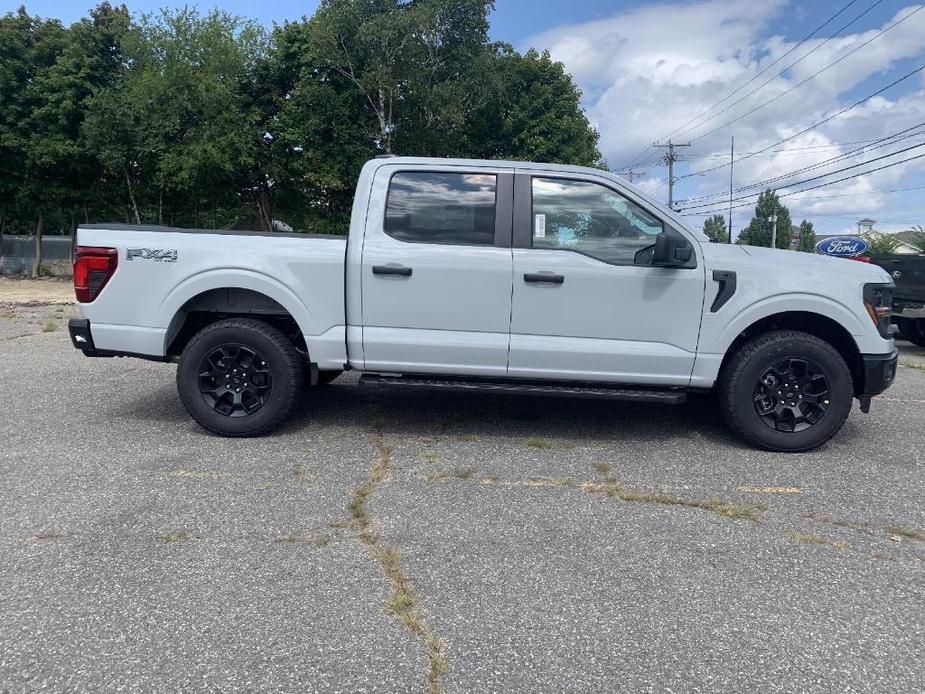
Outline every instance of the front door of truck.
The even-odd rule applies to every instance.
[[[374,179],[362,254],[362,335],[365,369],[375,371],[485,375],[504,375],[507,366],[512,286],[512,259],[511,242],[513,170],[504,168],[443,166],[409,168],[396,165],[380,167]]]
[[[687,267],[652,267],[650,250],[657,235],[666,230],[666,222],[607,178],[518,170],[515,187],[513,300],[509,370],[510,376],[683,386],[689,383],[696,353],[704,295],[704,271],[697,240],[689,238],[695,250]]]

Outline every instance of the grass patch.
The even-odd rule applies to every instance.
[[[193,538],[190,534],[184,531],[176,531],[165,536],[160,537],[159,541],[163,543],[168,543],[183,542],[192,540]]]
[[[426,452],[423,456],[424,461],[430,464],[434,463],[438,460],[438,456],[432,452]]]
[[[920,371],[925,372],[925,365],[912,363],[910,362],[906,362],[900,361],[898,365],[908,368],[915,369]]]
[[[925,531],[911,526],[896,525],[880,526],[870,522],[841,519],[820,515],[814,512],[809,512],[801,515],[807,519],[841,528],[846,528],[869,534],[885,533],[894,536],[903,537],[925,543]]]
[[[648,492],[625,487],[614,478],[610,466],[603,463],[595,463],[591,466],[605,477],[604,484],[589,482],[580,486],[586,493],[601,493],[609,497],[618,499],[625,502],[653,504],[682,507],[709,511],[720,517],[758,522],[761,512],[767,509],[763,504],[749,504],[713,499],[706,500],[686,499],[664,492]]]
[[[829,546],[841,551],[845,550],[849,546],[847,542],[833,540],[822,536],[797,532],[787,532],[787,538],[793,542],[797,542],[808,543],[823,546]]]
[[[42,328],[43,333],[53,332],[58,330],[58,324],[55,320],[53,316],[49,316],[46,322]]]
[[[529,437],[525,442],[527,446],[543,450],[547,450],[555,448],[555,444],[549,440],[538,437]]]

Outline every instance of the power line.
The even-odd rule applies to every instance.
[[[658,139],[663,140],[673,136],[684,128],[698,120],[726,101],[753,82],[770,69],[795,51],[822,29],[857,2],[857,0],[852,0],[808,34],[792,48],[734,90],[722,98],[707,109],[669,133]],[[626,165],[631,167],[653,147],[649,145]]]
[[[925,147],[925,143],[914,145],[898,151],[880,156],[873,159],[812,177],[786,185],[785,187],[790,187],[800,185],[864,166],[891,157],[913,150]],[[717,202],[710,202],[693,205],[679,209],[679,211],[685,211],[698,208],[715,206]],[[732,199],[735,201],[747,200],[761,194],[759,193],[752,193]]]
[[[822,183],[800,190],[781,193],[777,193],[777,198],[787,197],[801,193],[832,185],[884,170],[901,164],[920,159],[925,158],[925,154],[918,154],[918,155],[884,165],[871,170],[858,173],[839,179]],[[684,216],[703,216],[725,211],[725,207],[716,209],[687,215]],[[733,205],[733,209],[750,206],[754,201]]]
[[[843,153],[813,164],[767,179],[759,181],[737,188],[732,192],[738,192],[764,186],[799,174],[814,170],[826,165],[840,160],[844,160],[859,152],[890,146],[902,141],[922,134],[922,132],[910,132],[925,127],[925,121],[878,139],[869,141],[869,143],[848,152]],[[679,203],[697,202],[726,195],[726,191],[678,200]]]
[[[768,151],[773,148],[790,141],[825,124],[888,90],[925,69],[924,63],[889,84],[833,114],[794,134],[776,142],[756,152],[742,157],[739,162]],[[678,177],[677,180],[681,180],[724,168],[729,165],[727,163],[692,172]]]
[[[727,127],[749,116],[789,94],[838,64],[882,36],[887,32],[904,22],[925,8],[924,4],[880,32],[874,36],[832,62],[792,87],[764,102],[749,111],[734,118],[698,136],[691,138],[692,142],[702,139]]]

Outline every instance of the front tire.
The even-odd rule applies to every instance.
[[[910,342],[920,347],[925,347],[925,319],[919,318],[914,319],[908,319],[904,320],[903,333]]]
[[[271,432],[287,419],[294,404],[304,377],[304,362],[290,341],[276,328],[259,320],[239,318],[232,318],[210,324],[195,334],[183,351],[177,371],[177,385],[180,398],[191,417],[207,430],[223,436],[238,437],[258,436]]]
[[[744,343],[722,369],[718,386],[720,407],[729,426],[737,435],[750,443],[768,450],[790,452],[807,451],[823,445],[839,431],[851,410],[853,394],[853,383],[851,373],[843,358],[830,344],[810,334],[789,330],[781,330],[760,335]]]

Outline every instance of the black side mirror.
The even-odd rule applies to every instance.
[[[665,231],[656,236],[651,264],[655,266],[668,267],[676,267],[685,266],[691,259],[693,255],[693,247],[685,238],[675,233]]]

